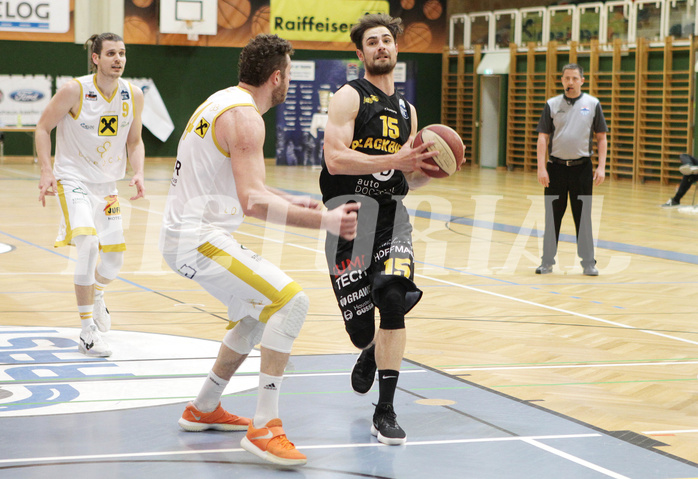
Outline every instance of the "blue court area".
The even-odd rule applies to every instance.
[[[119,355],[102,361],[79,355],[64,330],[53,335],[62,341],[3,342],[3,349],[15,348],[1,358],[0,405],[0,477],[4,479],[33,478],[271,478],[510,478],[616,478],[649,479],[698,477],[698,465],[663,453],[654,440],[632,433],[606,432],[536,406],[408,361],[403,362],[395,404],[398,420],[409,436],[405,446],[383,446],[369,433],[373,402],[377,400],[377,385],[367,396],[357,396],[350,388],[349,377],[356,355],[292,356],[282,387],[281,414],[287,435],[308,458],[308,464],[294,469],[270,465],[239,448],[244,432],[183,432],[176,425],[190,395],[194,395],[211,365],[218,342],[197,340],[205,348],[173,348],[170,357],[139,354],[125,332],[111,331]],[[251,416],[256,406],[256,379],[259,357],[250,357],[222,405],[235,414]],[[148,335],[150,345],[159,338],[186,341],[161,335]],[[40,333],[44,339],[54,334],[44,328]],[[64,395],[71,387],[80,393]]]

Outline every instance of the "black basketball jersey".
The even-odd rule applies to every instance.
[[[411,132],[411,112],[409,103],[396,91],[391,97],[363,78],[346,83],[359,93],[360,107],[355,121],[354,134],[350,148],[371,155],[383,155],[397,152],[409,139]],[[351,195],[369,196],[377,200],[382,209],[386,206],[386,213],[394,216],[395,201],[392,196],[405,196],[409,189],[405,175],[400,170],[392,170],[366,175],[331,175],[328,171],[323,157],[320,185],[324,203],[338,196]]]

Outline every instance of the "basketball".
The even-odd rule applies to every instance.
[[[153,0],[132,0],[132,3],[137,7],[142,8],[146,8],[150,6],[153,2]]]
[[[252,24],[252,34],[255,36],[261,33],[269,33],[270,6],[261,6],[255,13],[253,17]]]
[[[124,33],[123,37],[126,44],[150,44],[154,43],[154,37],[153,32],[149,23],[141,17],[136,15],[124,17]]]
[[[423,12],[426,18],[430,20],[436,20],[441,16],[443,12],[443,8],[441,2],[438,0],[428,0],[423,7]]]
[[[432,34],[429,26],[422,22],[416,22],[410,24],[407,26],[403,35],[403,39],[406,49],[407,50],[415,52],[425,51],[430,45],[432,41]]]
[[[218,0],[218,17],[217,22],[219,26],[223,28],[232,29],[240,27],[248,20],[251,9],[251,5],[249,0]]]
[[[415,4],[415,0],[401,0],[401,2],[400,3],[402,8],[406,10],[409,10],[413,8]]]
[[[440,171],[430,171],[422,170],[425,174],[434,178],[441,178],[449,176],[456,172],[458,168],[465,162],[464,151],[465,153],[465,146],[457,132],[448,126],[440,124],[434,124],[425,127],[418,132],[413,142],[413,148],[426,142],[434,140],[435,144],[427,149],[427,151],[438,151],[439,153],[436,157],[426,160],[426,162],[439,166]]]

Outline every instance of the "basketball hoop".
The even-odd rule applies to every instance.
[[[194,20],[185,20],[185,24],[188,31],[187,36],[187,40],[192,41],[198,41],[199,39],[199,35],[193,31]]]
[[[217,31],[217,22],[218,2],[211,0],[160,0],[160,24],[159,22],[160,33],[171,34],[186,35],[187,41],[196,42],[200,40],[200,35],[216,35]]]

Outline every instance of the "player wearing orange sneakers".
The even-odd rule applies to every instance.
[[[257,35],[241,52],[239,64],[239,85],[213,93],[192,115],[180,141],[164,215],[160,246],[164,259],[172,269],[182,276],[194,280],[228,307],[229,330],[224,337],[218,356],[197,397],[188,405],[178,423],[186,431],[218,430],[229,431],[248,429],[241,443],[242,448],[268,461],[283,465],[302,465],[307,460],[286,437],[279,415],[279,390],[294,340],[299,333],[308,310],[309,300],[299,285],[276,266],[240,244],[233,235],[246,216],[293,226],[324,229],[350,241],[356,234],[358,204],[346,205],[330,211],[322,211],[318,201],[286,195],[266,186],[263,150],[265,130],[262,114],[285,100],[290,80],[292,47],[290,43],[274,35]],[[261,344],[261,360],[257,407],[253,420],[231,414],[222,408],[220,400],[226,385],[256,344]]]

